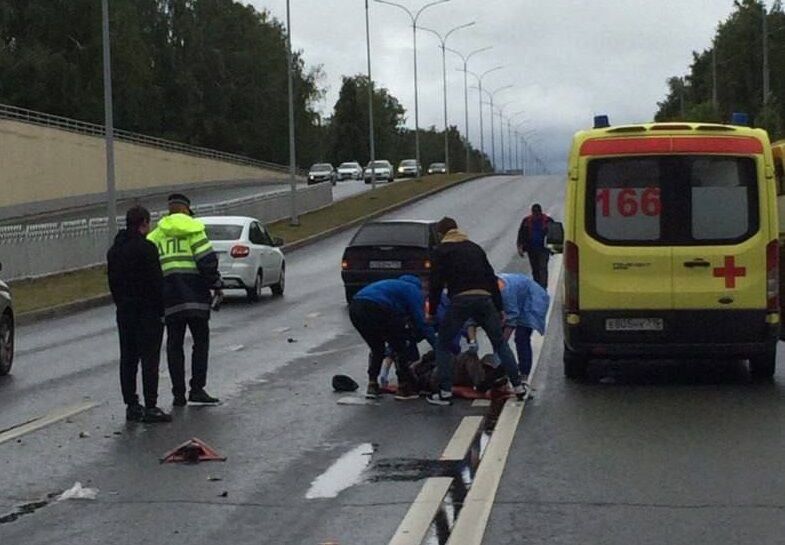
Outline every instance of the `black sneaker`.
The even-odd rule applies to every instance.
[[[174,398],[173,402],[173,406],[178,407],[182,407],[187,405],[187,403],[185,395],[175,395]]]
[[[431,404],[441,406],[448,406],[452,404],[452,393],[450,392],[439,391],[430,395],[426,397],[426,401]]]
[[[220,402],[220,399],[210,396],[205,390],[202,389],[198,390],[191,390],[189,394],[188,401],[195,403],[216,404]]]
[[[527,383],[522,383],[512,389],[513,391],[517,398],[517,399],[521,401],[525,399],[528,393],[529,389]]]
[[[145,414],[145,409],[139,403],[133,404],[127,406],[126,413],[126,420],[132,422],[139,422],[143,421]]]
[[[401,401],[411,400],[418,399],[419,395],[416,390],[412,388],[407,384],[399,384],[396,395],[395,394],[394,399]]]
[[[378,399],[380,395],[380,388],[378,383],[374,382],[369,382],[365,395],[366,399]]]
[[[156,407],[146,408],[144,412],[143,422],[148,423],[163,423],[172,421],[172,417],[168,414],[163,412],[160,408]]]

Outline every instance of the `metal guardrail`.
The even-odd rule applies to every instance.
[[[288,166],[276,164],[239,155],[181,143],[165,139],[145,135],[115,128],[114,135],[117,140],[190,155],[198,157],[225,161],[248,166],[284,172],[288,172]],[[0,119],[20,121],[41,126],[50,127],[84,135],[105,137],[105,126],[35,111],[0,103]]]

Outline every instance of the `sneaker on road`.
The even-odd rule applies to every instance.
[[[452,393],[448,392],[440,391],[441,392],[431,394],[425,399],[428,403],[439,406],[447,406],[451,405],[452,401]]]
[[[158,407],[153,407],[151,408],[145,408],[144,413],[143,422],[148,423],[164,423],[172,421],[172,416],[164,412]]]
[[[380,388],[378,383],[374,382],[369,382],[365,395],[366,399],[378,399],[380,395]]]
[[[139,404],[132,404],[127,406],[126,413],[126,420],[132,422],[141,422],[145,415],[145,409]]]
[[[219,403],[220,399],[210,396],[205,390],[202,389],[198,390],[190,390],[188,401],[195,403],[215,404]]]
[[[187,403],[185,395],[175,395],[174,398],[173,402],[173,406],[178,407],[182,407],[187,405]]]
[[[528,388],[525,383],[521,383],[513,388],[514,393],[519,400],[523,400],[526,396],[528,392]]]
[[[400,384],[397,392],[394,397],[396,400],[403,401],[417,399],[419,398],[419,394],[408,385],[406,384]]]

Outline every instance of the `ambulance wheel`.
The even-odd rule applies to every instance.
[[[565,347],[563,356],[564,374],[567,379],[577,381],[582,381],[586,379],[588,375],[588,364],[589,362],[587,357],[571,351]]]
[[[750,374],[753,380],[758,382],[771,380],[773,378],[776,368],[776,350],[774,349],[766,353],[750,357],[749,362],[749,366]]]

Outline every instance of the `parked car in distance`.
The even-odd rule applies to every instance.
[[[422,167],[416,160],[412,159],[402,160],[399,165],[398,170],[398,175],[402,177],[418,177],[422,175]]]
[[[348,245],[344,252],[341,264],[341,273],[345,288],[347,304],[361,288],[375,281],[398,277],[404,274],[413,274],[424,277],[430,273],[432,251],[438,243],[439,238],[436,232],[436,223],[431,221],[405,220],[371,221],[361,226]]]
[[[283,240],[279,238],[273,239],[263,225],[255,218],[236,216],[213,216],[199,218],[205,225],[206,233],[219,257],[219,269],[225,289],[244,289],[249,300],[253,302],[260,300],[263,288],[269,287],[274,295],[282,296],[285,288],[285,257],[280,248],[283,244]]]
[[[371,183],[372,169],[375,174],[377,181],[385,180],[391,183],[394,179],[393,166],[388,160],[378,160],[372,163],[369,162],[364,171],[364,179],[365,183]]]
[[[325,182],[329,182],[335,185],[336,181],[336,172],[332,165],[328,163],[318,163],[311,166],[309,170],[307,185]]]
[[[363,167],[357,162],[344,162],[339,165],[337,169],[337,181],[350,180],[361,180],[363,176]]]
[[[427,171],[428,175],[439,174],[447,174],[447,169],[445,163],[432,163],[429,167]]]
[[[10,289],[6,283],[0,281],[0,377],[9,374],[13,363],[14,355],[15,331],[15,319],[13,303]],[[0,263],[0,271],[3,267]]]

